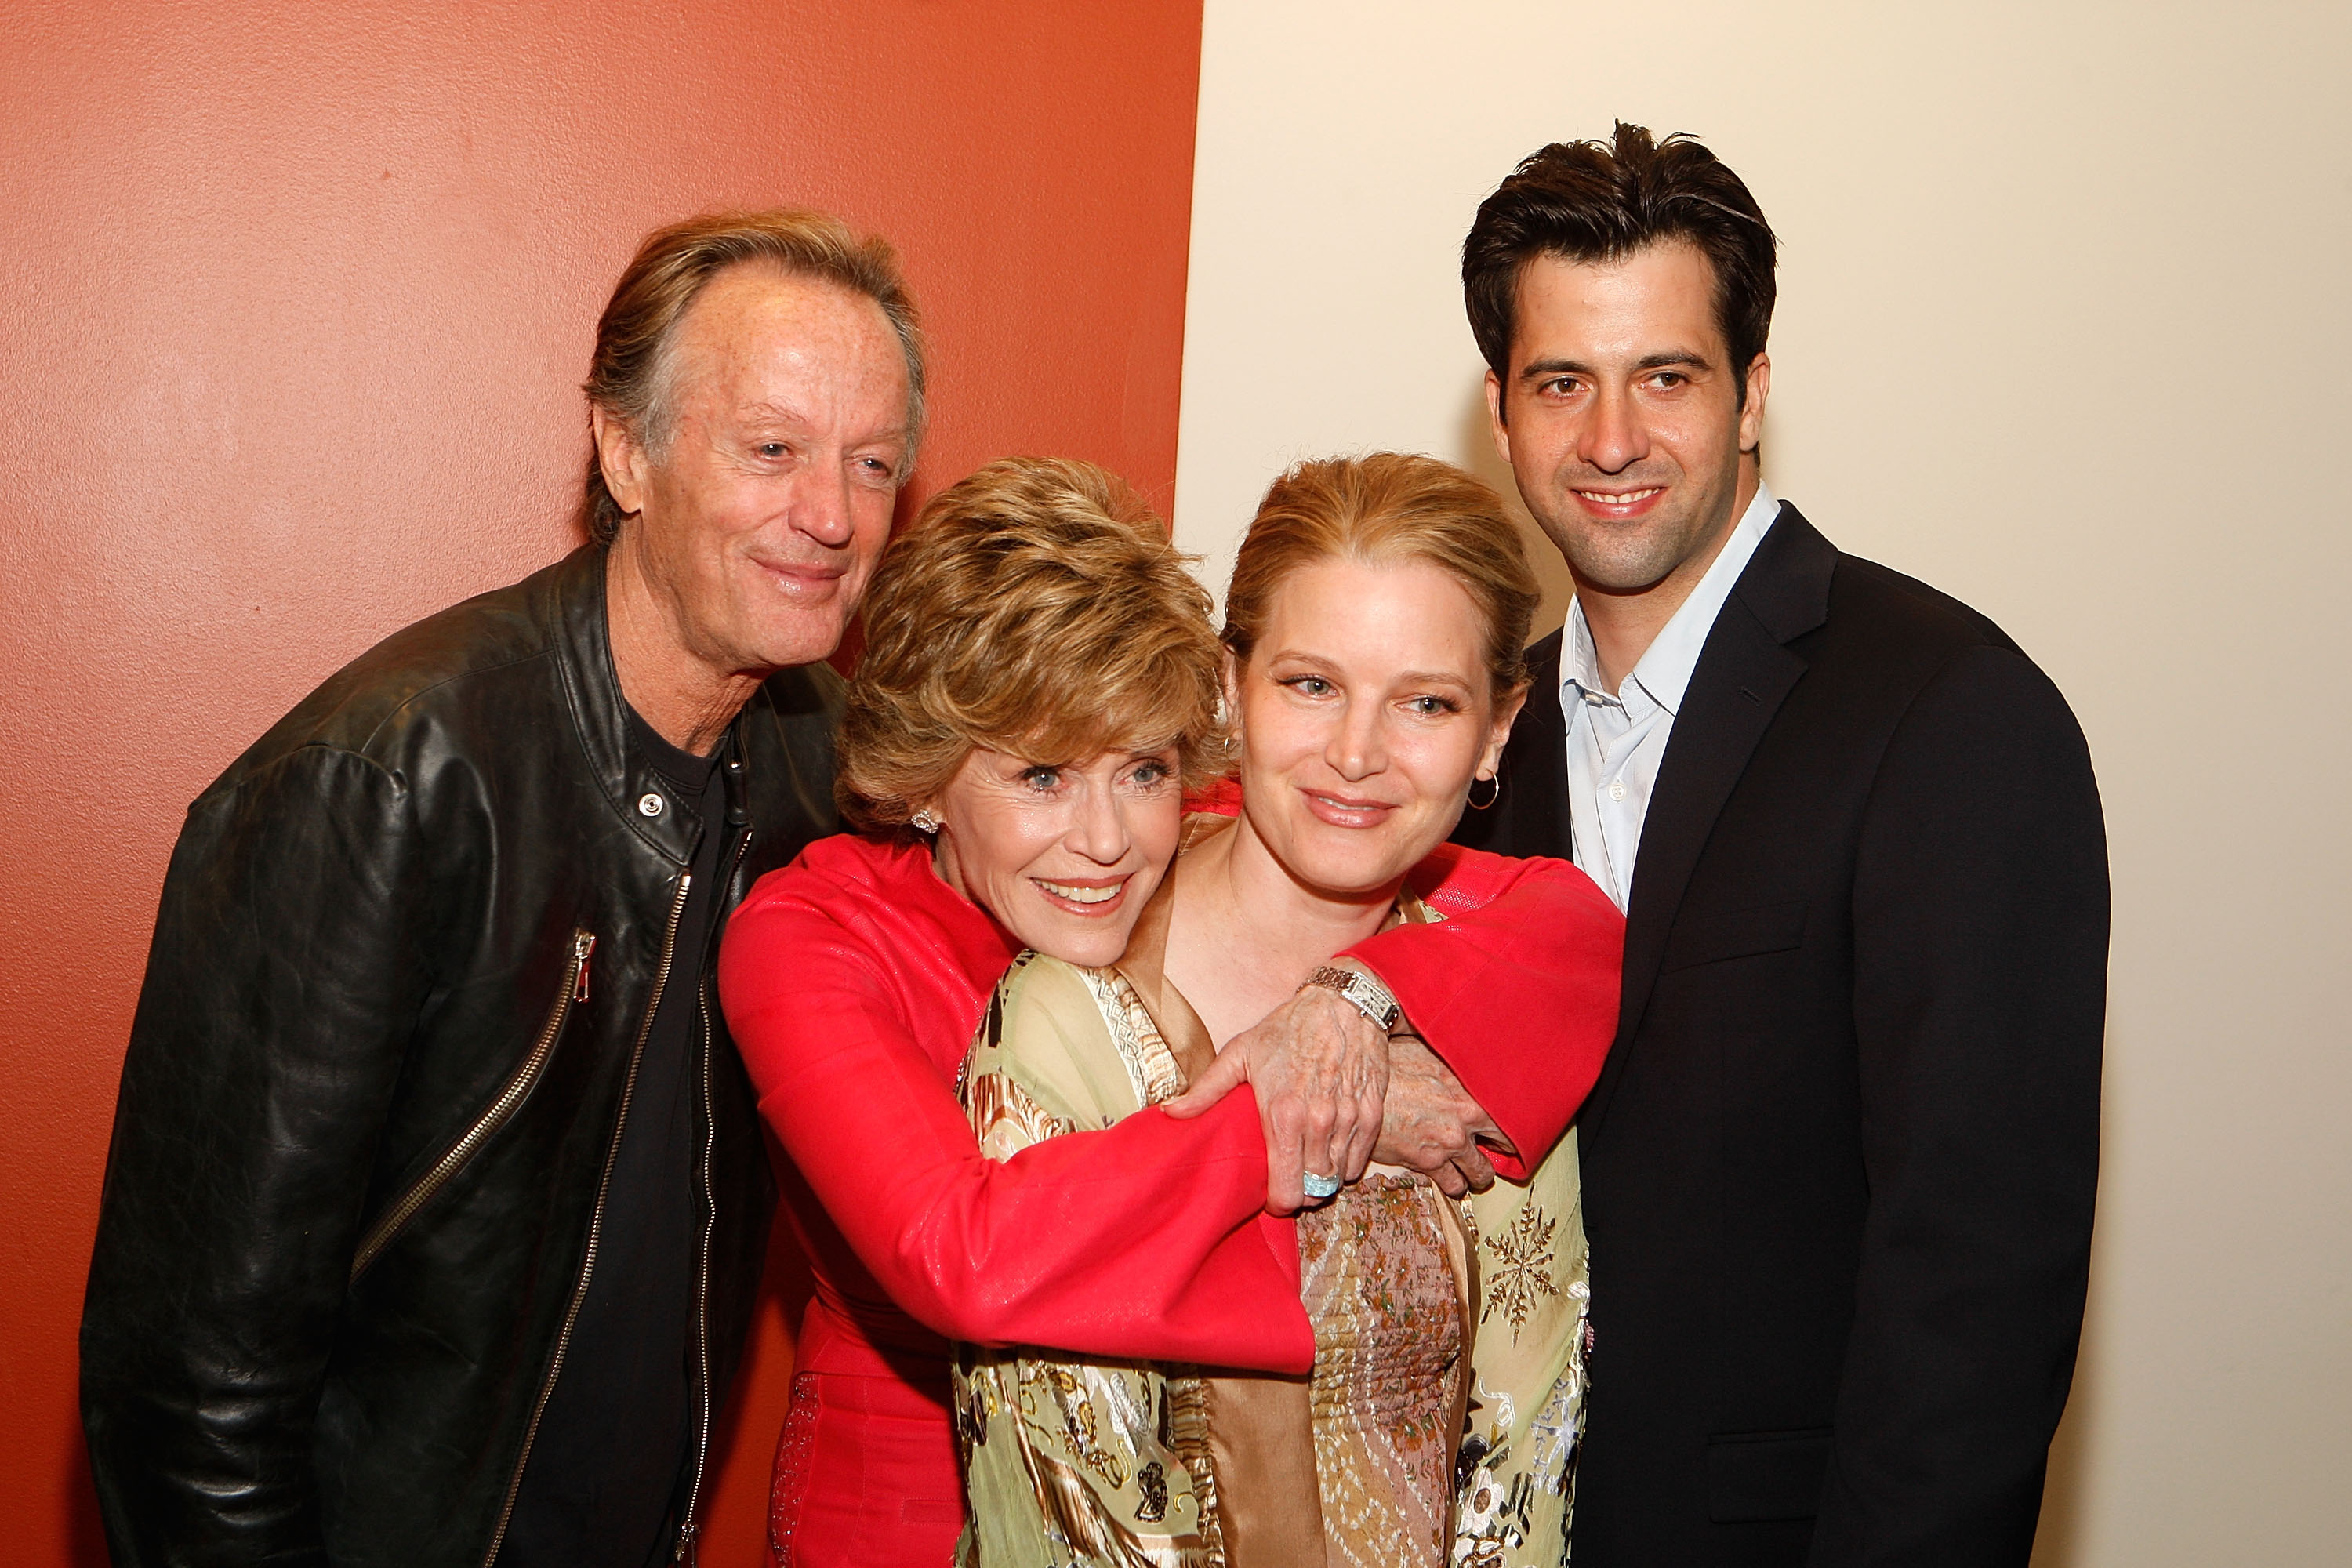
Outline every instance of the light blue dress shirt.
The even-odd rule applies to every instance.
[[[1559,699],[1566,721],[1567,768],[1575,862],[1623,911],[1629,902],[1641,836],[1654,783],[1694,668],[1720,610],[1777,514],[1780,502],[1761,483],[1700,583],[1661,631],[1615,693],[1606,689],[1581,603],[1571,604],[1563,639]]]

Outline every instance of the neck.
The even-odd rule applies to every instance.
[[[1170,978],[1191,1002],[1220,1047],[1243,1028],[1259,1020],[1291,994],[1318,964],[1380,931],[1391,912],[1402,879],[1381,889],[1341,894],[1309,887],[1286,870],[1255,832],[1245,811],[1238,823],[1178,860],[1175,870],[1180,895],[1170,927],[1166,964]]]
[[[1233,831],[1219,840],[1226,846],[1223,872],[1234,901],[1236,929],[1303,969],[1310,969],[1343,949],[1379,932],[1391,912],[1403,878],[1370,891],[1339,893],[1311,887],[1285,868],[1256,833],[1245,810]]]
[[[1758,460],[1752,453],[1741,456],[1731,505],[1706,542],[1661,580],[1639,590],[1614,590],[1590,583],[1570,565],[1577,600],[1581,605],[1606,690],[1615,695],[1660,633],[1694,592],[1729,540],[1731,532],[1752,502],[1761,482]]]
[[[657,589],[635,544],[635,531],[626,529],[607,552],[606,596],[609,644],[625,700],[654,731],[677,748],[698,756],[708,756],[768,672],[722,670],[696,656],[688,645],[674,595]]]

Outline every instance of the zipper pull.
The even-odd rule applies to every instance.
[[[575,933],[574,943],[577,982],[574,996],[575,1002],[585,1004],[590,998],[590,957],[597,940],[593,933],[583,931]]]
[[[673,1558],[674,1562],[686,1563],[694,1553],[694,1542],[698,1528],[697,1521],[689,1521],[681,1525]]]

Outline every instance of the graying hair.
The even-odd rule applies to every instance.
[[[925,420],[926,363],[918,314],[891,246],[877,236],[859,237],[840,218],[808,208],[708,214],[656,230],[646,238],[617,284],[599,322],[591,372],[583,388],[593,406],[620,420],[656,460],[665,458],[676,430],[675,347],[677,325],[710,279],[729,267],[748,263],[771,264],[789,276],[830,281],[872,300],[882,310],[899,342],[908,374],[907,443],[896,478],[902,485],[912,470]],[[610,543],[626,516],[604,484],[599,455],[591,443],[580,515],[586,532],[598,543]]]

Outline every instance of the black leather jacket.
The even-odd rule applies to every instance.
[[[115,1563],[332,1564],[469,1568],[495,1558],[519,1477],[594,1262],[604,1183],[626,1110],[637,1051],[664,984],[702,986],[698,1132],[703,1145],[703,1445],[751,1321],[774,1194],[751,1090],[710,991],[710,954],[671,952],[685,871],[701,832],[738,833],[726,902],[833,826],[830,787],[839,681],[822,667],[778,674],[753,698],[730,733],[730,822],[702,823],[672,799],[654,816],[639,804],[661,784],[630,748],[605,627],[604,552],[591,546],[516,585],[465,603],[398,633],[324,683],[226,772],[193,805],[172,860],[124,1069],[81,1334],[82,1415]]]

